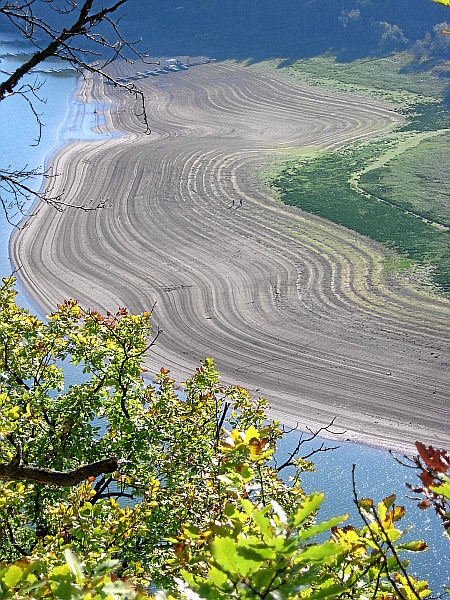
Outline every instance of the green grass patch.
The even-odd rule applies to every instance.
[[[272,184],[283,201],[346,227],[379,242],[398,253],[404,258],[428,268],[434,283],[446,292],[450,292],[450,267],[449,236],[447,232],[441,230],[406,212],[403,207],[385,203],[361,194],[349,183],[356,172],[364,170],[370,162],[378,159],[396,143],[391,137],[364,144],[355,144],[335,152],[325,152],[314,158],[299,159],[287,163],[277,176],[272,177]]]
[[[433,103],[419,103],[400,111],[406,116],[407,120],[405,124],[399,128],[399,131],[418,131],[420,132],[441,130],[450,128],[450,111],[448,105]]]
[[[431,70],[415,69],[414,59],[408,51],[378,58],[374,57],[342,63],[338,62],[333,54],[326,54],[311,58],[298,60],[286,67],[279,69],[284,73],[310,85],[322,85],[332,89],[369,94],[373,97],[405,105],[423,102],[441,101],[446,85],[445,78],[441,78]],[[278,68],[282,61],[267,61],[266,66]]]
[[[404,273],[414,267],[415,263],[411,259],[391,253],[383,260],[384,269],[386,274]]]
[[[444,78],[439,78],[435,72],[416,69],[411,54],[404,52],[385,57],[364,59],[340,64],[331,54],[298,61],[279,70],[310,85],[322,85],[332,89],[363,93],[396,103],[397,109],[405,115],[407,121],[394,132],[367,143],[350,144],[339,151],[287,157],[283,163],[278,162],[267,177],[278,198],[285,202],[344,226],[381,243],[392,251],[384,261],[385,274],[402,273],[417,281],[434,284],[446,293],[450,293],[450,250],[448,224],[450,220],[448,188],[448,145],[450,134],[450,110],[441,103],[446,83]],[[279,68],[280,62],[265,63],[265,68]]]
[[[362,174],[359,179],[359,185],[363,190],[372,195],[410,211],[425,218],[448,227],[450,223],[449,164],[450,130],[440,135],[429,139],[425,139],[416,146],[406,150],[401,154],[388,161],[385,165]]]

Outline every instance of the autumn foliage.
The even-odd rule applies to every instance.
[[[408,571],[407,554],[426,550],[425,541],[406,541],[400,526],[405,510],[392,495],[377,503],[354,496],[363,524],[347,525],[348,515],[319,519],[324,494],[305,495],[301,485],[302,471],[313,466],[302,457],[301,443],[278,470],[272,461],[284,431],[277,422],[267,420],[265,399],[253,399],[241,386],[222,386],[212,360],[206,359],[179,392],[168,370],[162,368],[153,381],[144,380],[143,358],[152,346],[150,314],[131,315],[124,309],[103,316],[70,300],[63,303],[43,322],[16,304],[13,278],[8,278],[0,289],[0,596],[8,598],[148,598],[150,583],[168,598],[262,598],[311,599],[344,597],[421,599],[430,593],[426,582],[416,580]],[[418,444],[419,456],[412,462],[420,470],[421,492],[435,508],[447,489],[448,454]],[[68,385],[63,374],[65,363],[79,369],[79,381]],[[291,483],[282,472],[285,467],[291,468]]]

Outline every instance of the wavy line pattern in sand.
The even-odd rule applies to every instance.
[[[107,199],[107,209],[92,214],[68,209],[60,214],[44,206],[12,240],[11,253],[25,287],[47,311],[64,297],[78,297],[83,304],[103,310],[126,306],[134,312],[150,308],[156,300],[153,322],[164,330],[147,362],[151,371],[168,366],[178,380],[190,375],[206,353],[215,358],[225,382],[237,382],[268,398],[274,414],[286,422],[317,427],[337,415],[337,423],[347,428],[350,439],[407,449],[418,438],[437,444],[448,443],[448,351],[448,305],[411,289],[384,284],[380,270],[381,250],[373,243],[344,229],[274,201],[254,175],[269,157],[293,148],[332,148],[391,129],[399,118],[388,106],[363,97],[332,94],[259,73],[256,69],[228,63],[205,65],[138,82],[146,94],[152,136],[144,136],[136,107],[129,97],[98,81],[87,80],[80,94],[102,100],[106,94],[114,100],[106,125],[125,133],[121,138],[69,145],[57,153],[52,164],[60,175],[52,184],[76,204]]]

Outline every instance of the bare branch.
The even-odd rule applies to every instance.
[[[51,40],[46,47],[36,52],[24,63],[17,68],[4,82],[0,83],[0,101],[12,93],[21,79],[40,63],[51,57],[56,57],[60,55],[62,49],[68,50],[70,48],[68,44],[71,39],[77,36],[85,37],[89,30],[99,24],[108,15],[114,12],[127,1],[120,0],[111,6],[106,7],[95,13],[90,14],[94,0],[85,0],[80,9],[78,18],[71,26],[62,30],[59,34],[45,22],[34,15],[31,9],[31,5],[18,10],[14,4],[7,4],[0,8],[0,12],[9,18],[22,32],[28,39],[32,39],[36,28],[47,34]],[[115,50],[114,45],[105,40],[102,45]],[[78,64],[75,58],[74,63]]]
[[[39,168],[29,169],[26,164],[24,168],[17,170],[10,170],[0,169],[0,202],[3,208],[8,221],[13,227],[18,227],[20,221],[27,211],[27,205],[36,198],[53,206],[60,212],[63,210],[61,205],[65,205],[61,199],[64,190],[59,194],[53,196],[43,192],[35,191],[28,182],[37,177],[43,177],[47,179],[57,178],[57,174],[51,174],[49,170],[42,172]],[[12,200],[5,200],[9,195]],[[15,212],[11,214],[13,208]]]
[[[24,557],[28,555],[28,552],[22,547],[18,544],[15,538],[13,530],[9,521],[6,517],[3,517],[3,521],[11,544],[15,549],[17,551]]]
[[[225,402],[224,405],[222,413],[216,425],[216,440],[220,439],[219,438],[222,427],[231,404],[230,402]]]
[[[38,4],[31,0],[16,1],[6,0],[0,5],[0,14],[7,18],[36,50],[12,73],[6,73],[7,77],[0,85],[0,101],[17,94],[25,101],[35,117],[39,130],[34,146],[40,143],[43,125],[40,114],[36,109],[36,102],[46,102],[39,94],[42,83],[36,79],[34,83],[23,83],[23,78],[35,71],[37,66],[50,58],[55,58],[69,64],[79,73],[89,73],[98,75],[115,87],[123,89],[134,96],[139,106],[137,115],[142,119],[145,133],[149,135],[150,129],[147,117],[144,94],[133,84],[127,84],[116,80],[105,68],[118,58],[128,63],[140,60],[146,63],[152,63],[135,48],[135,42],[128,42],[119,31],[120,17],[116,17],[117,12],[128,0],[118,0],[96,11],[94,0],[84,0],[80,3],[70,0],[62,7],[48,3],[61,17],[58,21],[59,26],[53,26],[38,15],[36,8]],[[64,191],[53,197],[47,192],[35,192],[25,182],[38,176],[49,177],[49,173],[33,170],[11,171],[6,170],[0,171],[0,204],[9,223],[15,227],[27,211],[27,203],[35,199],[45,202],[61,212],[66,208],[73,208],[85,211],[95,211],[106,207],[104,200],[94,206],[84,205],[74,205],[62,200]],[[108,25],[112,37],[97,31],[96,27],[102,22]],[[64,26],[62,24],[71,18],[71,22]]]
[[[323,431],[333,435],[343,435],[346,431],[333,431],[332,427],[333,427],[336,417],[334,417],[329,424],[320,428],[315,432],[308,428],[307,429],[311,436],[304,438],[304,432],[301,432],[299,440],[296,446],[282,465],[276,468],[279,472],[284,469],[290,466],[293,466],[295,460],[299,455],[301,447],[306,443],[310,442],[317,438]],[[300,457],[304,460],[310,458],[316,454],[322,452],[332,451],[337,449],[340,447],[338,446],[327,447],[323,441],[319,447],[314,449],[307,454]],[[298,425],[297,427],[290,430],[289,433],[297,429]]]
[[[114,457],[81,466],[74,470],[65,472],[36,467],[18,465],[15,457],[9,464],[0,464],[0,479],[19,480],[24,480],[36,483],[53,486],[69,487],[74,486],[91,477],[95,478],[104,473],[110,473],[118,470],[127,462]]]

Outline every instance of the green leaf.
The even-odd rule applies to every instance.
[[[260,590],[266,590],[269,585],[273,582],[274,578],[275,568],[270,568],[265,565],[256,572],[252,578],[252,582],[255,589]]]
[[[323,588],[320,590],[314,592],[308,596],[308,600],[319,600],[323,598],[326,598],[330,596],[336,597],[340,597],[348,588],[342,586],[336,585],[331,585],[331,586]]]
[[[344,551],[339,544],[330,542],[326,542],[320,545],[316,545],[309,547],[298,555],[295,559],[295,564],[308,562],[317,563],[326,562],[327,559],[342,553]]]
[[[71,571],[70,567],[66,564],[67,565],[61,565],[54,567],[50,573],[49,578],[53,581],[62,581],[71,579]]]
[[[443,496],[448,500],[450,500],[450,481],[448,480],[438,485],[430,485],[430,490],[438,494]]]
[[[330,529],[343,522],[347,520],[349,515],[347,514],[340,516],[331,518],[316,525],[311,526],[306,529],[299,532],[298,536],[301,541],[309,540],[310,538]]]
[[[373,500],[369,498],[363,498],[358,500],[358,507],[367,511],[370,511],[373,507]]]
[[[5,584],[9,589],[13,589],[18,583],[21,579],[24,573],[23,569],[13,564],[8,568],[6,572],[3,576],[2,579]]]
[[[80,585],[83,583],[84,575],[84,569],[82,564],[69,548],[64,551],[64,554],[67,564],[74,575],[78,584]]]
[[[396,546],[396,550],[405,550],[409,551],[418,552],[426,550],[428,548],[428,544],[426,542],[419,540],[414,540],[416,541],[411,541],[400,544]]]
[[[73,595],[73,588],[71,582],[67,581],[61,581],[56,584],[52,586],[52,589],[54,597],[61,600],[73,600],[74,596]]]
[[[252,518],[266,541],[273,539],[274,535],[273,529],[267,516],[266,517],[267,508],[260,511],[248,500],[243,499],[241,502],[246,514]]]
[[[396,495],[395,494],[391,494],[391,495],[383,499],[382,501],[385,507],[388,509],[392,507],[396,499]]]
[[[252,480],[254,476],[254,473],[252,469],[247,465],[245,465],[240,474],[244,482],[246,483]]]
[[[235,543],[233,539],[226,537],[221,538],[216,538],[211,545],[211,553],[219,567],[223,567],[230,573],[235,573],[237,572],[234,560],[236,554]]]
[[[266,560],[274,560],[277,555],[274,550],[266,545],[266,543],[262,542],[254,536],[244,538],[240,538],[236,551],[237,557],[242,556],[249,560],[259,564]]]
[[[233,504],[229,503],[230,504],[227,504],[224,510],[224,514],[229,517],[233,517],[237,512],[236,508]]]
[[[305,499],[302,505],[294,514],[291,518],[289,522],[290,528],[294,528],[298,527],[315,511],[319,509],[324,500],[324,493],[315,493],[305,498]]]
[[[94,577],[102,576],[113,571],[120,565],[120,561],[116,560],[110,560],[112,559],[103,561],[96,566],[93,573]]]
[[[213,566],[208,570],[208,578],[220,589],[227,589],[229,585],[226,585],[228,581],[227,575],[217,568]]]

